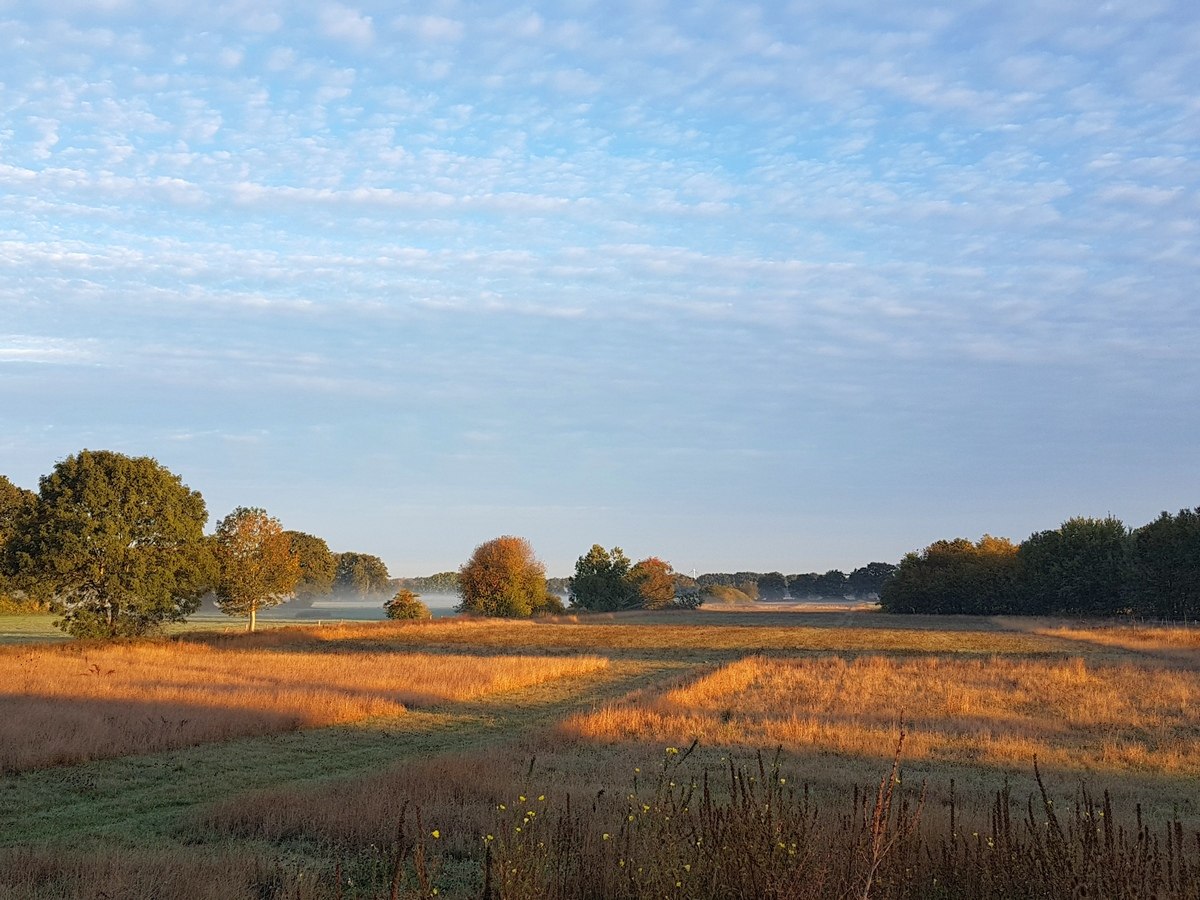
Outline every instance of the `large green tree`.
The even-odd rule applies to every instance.
[[[1158,519],[1134,531],[1131,539],[1130,568],[1132,594],[1139,612],[1176,620],[1195,620],[1200,617],[1200,506],[1192,510],[1182,509],[1176,516],[1163,511]]]
[[[781,572],[770,572],[759,575],[756,581],[760,598],[766,600],[781,600],[788,592],[788,581]]]
[[[846,585],[851,593],[859,597],[865,597],[873,594],[878,596],[884,584],[897,570],[897,566],[891,563],[877,562],[873,562],[854,570],[847,576]]]
[[[880,604],[885,611],[899,613],[935,613],[988,615],[1013,611],[1018,570],[1017,547],[1007,539],[984,535],[978,542],[962,539],[936,541],[919,553],[910,553],[905,556],[894,574],[883,583],[880,594]]]
[[[1109,615],[1127,609],[1130,604],[1126,593],[1129,559],[1129,531],[1119,519],[1108,517],[1102,519],[1078,517],[1065,521],[1058,529],[1035,533],[1020,545],[1019,558],[1021,569],[1021,611],[1036,614],[1080,614]]]
[[[33,492],[17,486],[5,476],[0,475],[0,600],[20,591],[13,577],[15,573],[15,554],[12,550],[12,541],[20,521],[32,513],[37,501],[37,495]]]
[[[299,557],[291,549],[292,541],[277,519],[269,516],[263,509],[238,507],[219,522],[216,531],[216,553],[219,566],[219,578],[216,589],[218,607],[228,615],[248,617],[248,630],[255,631],[257,612],[283,602],[291,597],[301,576]]]
[[[636,590],[628,579],[631,563],[620,547],[615,547],[610,551],[596,544],[585,554],[577,559],[574,576],[569,581],[569,599],[572,607],[592,611],[613,611],[634,608],[639,602]]]
[[[304,532],[290,530],[283,532],[288,536],[291,550],[298,558],[301,574],[295,590],[297,597],[309,599],[331,593],[337,570],[338,557],[331,550],[324,539]]]
[[[544,566],[536,557],[528,540],[513,536],[502,536],[477,546],[468,562],[459,569],[460,611],[498,617],[526,617],[547,609],[554,599],[547,592]]]
[[[214,573],[212,557],[202,531],[208,515],[201,495],[152,458],[126,456],[117,452],[84,450],[59,462],[39,483],[38,501],[30,514],[18,520],[10,543],[19,577],[46,588],[60,617],[57,624],[72,635],[110,637],[143,634],[167,622],[182,620],[197,607],[201,595],[210,587]]]
[[[334,579],[334,590],[338,593],[354,593],[363,597],[387,593],[390,587],[389,573],[386,565],[378,556],[354,552],[338,553],[336,573]]]

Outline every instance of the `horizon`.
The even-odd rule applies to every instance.
[[[478,544],[503,534],[523,535],[556,578],[594,543],[668,561],[679,571],[820,572],[898,560],[936,540],[992,534],[1018,541],[1073,517],[1114,515],[1133,528],[1200,501],[1194,449],[1200,442],[1196,261],[1200,258],[1200,10],[1178,1],[1016,8],[863,2],[832,10],[798,3],[525,4],[443,0],[417,15],[380,2],[86,4],[0,5],[0,382],[0,472],[30,490],[61,459],[89,447],[155,458],[206,498],[211,524],[237,506],[254,506],[340,550],[378,555],[393,573],[456,571]]]

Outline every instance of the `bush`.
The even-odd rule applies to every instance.
[[[419,595],[408,589],[400,589],[391,599],[384,604],[384,609],[389,619],[406,620],[417,620],[430,619],[432,615],[428,607],[419,599]]]

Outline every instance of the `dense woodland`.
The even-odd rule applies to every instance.
[[[880,597],[883,610],[901,613],[929,613],[1063,615],[1100,616],[1131,615],[1191,621],[1200,616],[1200,507],[1172,514],[1164,512],[1152,522],[1131,530],[1116,518],[1072,518],[1056,529],[1037,532],[1018,545],[1007,539],[986,535],[976,543],[965,539],[939,541],[904,558],[894,576],[884,584]]]
[[[461,612],[508,618],[559,613],[694,608],[706,602],[744,602],[820,598],[879,600],[884,611],[902,613],[1144,615],[1176,620],[1200,616],[1200,508],[1162,516],[1133,530],[1114,518],[1069,520],[1057,529],[1035,533],[1019,545],[1005,538],[941,540],[906,556],[898,566],[876,561],[854,570],[796,574],[744,572],[684,575],[656,556],[632,562],[619,547],[593,546],[578,559],[572,577],[549,579],[526,539],[506,535],[480,545],[458,571],[394,580],[380,557],[354,551],[334,553],[323,538],[287,529],[261,509],[239,507],[219,521],[214,534],[203,533],[209,515],[201,495],[151,458],[85,450],[59,462],[33,493],[0,476],[0,603],[10,608],[52,608],[62,629],[79,636],[139,635],[193,614],[207,596],[225,613],[247,618],[252,630],[258,611],[289,601],[303,606],[325,596],[372,598],[393,618],[427,618],[420,594],[458,594]]]

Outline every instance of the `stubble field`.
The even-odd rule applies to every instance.
[[[511,897],[1054,897],[1084,888],[1099,896],[1200,897],[1200,635],[1198,631],[1011,619],[895,617],[864,611],[700,611],[515,622],[468,620],[281,628],[248,635],[192,632],[169,639],[117,645],[15,643],[0,650],[0,897]]]

